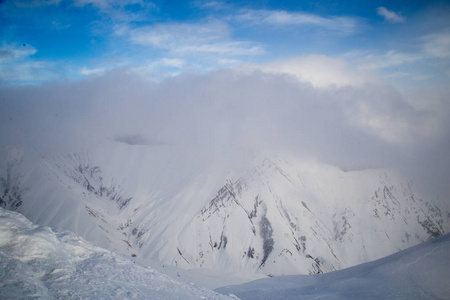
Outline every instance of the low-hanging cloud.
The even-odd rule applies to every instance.
[[[293,153],[297,155],[314,156],[326,162],[348,169],[375,167],[396,167],[435,191],[448,192],[447,181],[450,176],[450,161],[447,157],[450,141],[448,107],[441,103],[438,96],[434,108],[414,106],[392,87],[373,83],[362,83],[358,85],[319,86],[303,81],[288,73],[274,73],[255,69],[251,71],[226,70],[194,75],[183,75],[167,79],[159,83],[152,83],[126,70],[117,70],[77,82],[45,86],[3,88],[0,92],[0,141],[2,145],[15,145],[34,148],[45,154],[80,151],[104,139],[116,140],[122,143],[147,146],[165,144],[198,149],[197,153],[238,163],[253,153]]]

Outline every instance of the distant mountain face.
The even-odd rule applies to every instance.
[[[332,271],[378,258],[441,235],[445,232],[443,214],[439,208],[424,200],[416,194],[411,185],[389,170],[371,170],[348,172],[320,163],[308,163],[278,159],[267,159],[239,180],[226,182],[213,199],[190,222],[180,236],[180,251],[184,257],[176,261],[186,267],[186,261],[195,266],[252,270],[274,275],[289,274],[312,274]]]
[[[111,141],[106,146],[87,152],[51,157],[29,156],[24,159],[20,152],[13,152],[6,165],[6,171],[0,182],[1,206],[24,214],[34,222],[68,229],[99,245],[127,255],[149,258],[184,268],[220,268],[224,270],[260,272],[269,275],[296,274],[312,274],[332,271],[379,258],[448,232],[448,211],[436,206],[415,191],[414,187],[392,170],[367,170],[346,172],[336,167],[319,162],[281,155],[257,160],[243,172],[232,174],[226,165],[204,164],[189,160],[181,151],[159,146],[133,145]]]

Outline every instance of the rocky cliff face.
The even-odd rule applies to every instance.
[[[25,190],[26,189],[22,186],[23,176],[20,169],[22,164],[22,156],[19,150],[15,149],[9,149],[6,160],[6,171],[4,176],[0,176],[0,207],[3,208],[15,211],[19,209],[23,202],[22,200],[22,196]]]

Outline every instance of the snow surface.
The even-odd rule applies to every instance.
[[[190,284],[180,283],[150,268],[144,267],[123,256],[95,246],[70,232],[63,230],[57,230],[33,224],[22,215],[0,208],[0,299],[7,299],[191,299],[288,299],[449,299],[450,292],[450,234],[445,235],[381,259],[346,269],[319,275],[309,275],[283,276],[258,280],[241,285],[224,287],[215,290],[224,295]],[[198,276],[195,270],[191,270],[193,277]]]
[[[220,288],[215,291],[228,295],[235,295],[243,300],[252,299],[357,299],[450,299],[450,234],[445,235],[378,260],[346,269],[325,274],[305,276],[301,275],[283,276],[259,280],[240,285]]]
[[[156,299],[227,299],[227,297],[197,286],[178,282],[150,268],[145,268],[118,254],[96,247],[74,234],[64,230],[54,230],[48,227],[34,225],[22,215],[0,208],[0,299]]]

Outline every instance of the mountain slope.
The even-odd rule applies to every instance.
[[[53,230],[47,227],[38,226],[33,224],[18,213],[11,212],[0,208],[0,286],[2,299],[78,299],[82,298],[109,299],[225,299],[228,298],[205,289],[191,285],[178,282],[149,268],[144,268],[121,256],[94,246],[82,239],[67,231],[61,230]]]
[[[376,259],[448,232],[448,212],[437,207],[417,192],[411,184],[391,169],[348,171],[310,159],[300,159],[292,155],[270,155],[263,158],[254,158],[236,169],[226,162],[197,155],[196,148],[176,147],[164,145],[139,145],[107,140],[84,152],[47,156],[15,149],[2,157],[9,157],[3,181],[3,199],[13,199],[2,202],[4,207],[17,210],[38,224],[65,228],[102,247],[145,260],[152,260],[186,269],[198,268],[219,269],[229,272],[256,272],[267,275],[312,274],[333,271]]]
[[[443,236],[375,261],[346,269],[325,274],[306,276],[284,276],[259,280],[240,285],[220,288],[216,291],[227,295],[232,294],[244,300],[257,299],[448,299],[450,295],[450,288],[448,284],[450,277],[450,234]]]

